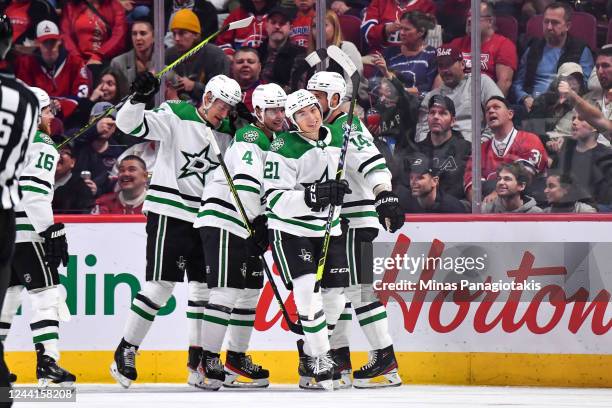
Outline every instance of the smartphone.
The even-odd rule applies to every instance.
[[[83,180],[90,180],[91,178],[91,172],[87,170],[82,170],[84,171],[81,171],[80,175]]]

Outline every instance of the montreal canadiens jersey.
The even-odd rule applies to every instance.
[[[372,189],[380,184],[385,184],[391,187],[391,174],[382,155],[374,144],[373,138],[369,131],[358,118],[354,116],[349,143],[349,149],[347,153],[345,177],[349,183],[352,192],[345,196],[341,211],[341,217],[349,220],[349,228],[381,228],[374,205],[375,197]],[[342,134],[348,118],[347,114],[343,113],[327,126]],[[354,160],[355,156],[359,158],[359,167],[348,164]]]
[[[22,200],[15,206],[16,216],[16,242],[42,242],[43,238],[39,234],[51,226],[54,222],[52,207],[56,166],[59,158],[59,154],[50,137],[38,130],[27,151],[24,167],[19,179],[19,189],[22,195]]]
[[[248,218],[250,222],[259,215],[264,213],[262,181],[264,174],[266,155],[271,142],[263,131],[255,125],[250,124],[238,130],[232,143],[225,153],[224,159]],[[212,180],[205,186],[200,209],[194,227],[202,227],[207,226],[221,228],[243,238],[247,238],[248,234],[226,180],[223,170],[219,167],[215,170]]]
[[[226,150],[229,140],[228,136],[212,130],[193,105],[180,101],[167,101],[154,110],[146,111],[143,103],[134,104],[126,103],[117,114],[117,127],[125,133],[151,140],[159,141],[158,153],[152,178],[143,207],[143,213],[151,212],[191,222],[195,221],[205,185],[211,178],[219,163],[209,143],[209,137],[215,137],[222,153]]]

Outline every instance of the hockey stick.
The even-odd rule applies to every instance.
[[[154,76],[158,79],[160,79],[168,72],[184,61],[198,52],[215,37],[227,31],[246,27],[251,24],[254,16],[249,17],[236,21],[224,26],[219,30],[209,36],[194,47],[182,55],[169,65],[165,67]],[[91,120],[84,126],[78,130],[75,134],[58,145],[57,149],[61,148],[61,147],[82,135],[96,124],[103,118],[118,110],[129,100],[135,95],[133,93],[121,99],[117,104],[110,107],[102,113]]]
[[[350,77],[352,85],[352,89],[351,102],[348,114],[347,122],[344,128],[343,141],[335,177],[336,181],[340,181],[343,177],[346,157],[352,127],[354,112],[356,98],[360,81],[360,76],[355,65],[345,53],[335,45],[332,45],[327,48],[327,56],[339,64]],[[321,256],[318,262],[314,292],[319,292],[324,270],[331,237],[332,224],[339,206],[331,206],[329,212],[325,228],[325,232]],[[315,52],[317,56],[323,55],[319,49]],[[316,60],[312,56],[311,61]],[[312,52],[309,57],[313,55]]]
[[[242,203],[239,197],[234,183],[229,171],[223,158],[215,137],[212,131],[208,130],[208,138],[214,152],[219,162],[239,212],[244,226],[250,237],[254,237],[254,229],[249,221]],[[303,329],[301,324],[295,323],[291,320],[288,312],[285,307],[268,265],[263,254],[259,256],[263,264],[265,272],[279,306],[282,314],[290,330],[294,333],[300,335],[304,334]]]

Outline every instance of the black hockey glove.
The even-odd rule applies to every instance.
[[[392,233],[396,231],[403,226],[405,218],[404,214],[400,207],[398,198],[392,191],[381,191],[376,197],[374,205],[378,214],[379,221],[384,229]]]
[[[335,180],[329,180],[322,183],[315,183],[310,185],[306,188],[304,197],[306,205],[314,211],[320,211],[329,205],[337,206],[343,204],[344,195],[352,192],[349,187],[348,181],[343,179],[339,182]]]
[[[40,234],[44,239],[43,245],[45,253],[44,258],[48,266],[54,269],[57,269],[61,263],[66,267],[68,263],[68,247],[63,223],[56,223]]]
[[[135,94],[132,98],[132,103],[146,103],[159,91],[160,83],[159,79],[155,77],[152,73],[146,71],[146,72],[139,74],[134,80],[131,85],[130,92]]]
[[[267,224],[267,217],[264,215],[260,215],[253,220],[252,224],[253,230],[253,235],[247,239],[247,251],[248,255],[254,257],[258,257],[266,252],[269,245],[268,231]]]

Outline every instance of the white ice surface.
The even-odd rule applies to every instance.
[[[359,390],[355,389],[332,392],[304,391],[290,385],[274,385],[264,390],[235,390],[223,389],[217,392],[208,392],[197,390],[186,385],[170,384],[136,384],[126,391],[117,385],[103,384],[87,384],[78,386],[76,403],[45,403],[41,402],[29,403],[16,403],[15,407],[48,408],[108,408],[112,407],[141,408],[169,407],[176,408],[196,408],[200,407],[217,408],[327,408],[331,407],[366,408],[432,408],[447,408],[513,407],[588,408],[595,407],[608,408],[612,407],[612,389],[533,388],[517,387],[426,386],[404,386],[395,388],[372,390]]]

